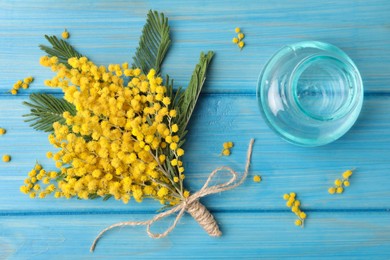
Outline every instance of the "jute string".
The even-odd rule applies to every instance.
[[[108,231],[114,228],[124,226],[146,226],[147,234],[152,238],[162,238],[168,235],[176,226],[185,212],[189,212],[209,234],[211,236],[220,236],[221,232],[213,216],[199,201],[199,199],[210,194],[214,194],[233,189],[242,184],[245,180],[248,174],[250,163],[254,139],[251,139],[249,145],[247,153],[245,169],[242,177],[237,181],[239,174],[229,167],[225,166],[217,168],[211,172],[207,180],[201,189],[184,200],[179,204],[172,208],[156,215],[151,219],[144,221],[135,221],[119,222],[104,229],[99,233],[93,242],[90,251],[93,252],[100,238]],[[166,229],[163,233],[153,233],[150,229],[152,224],[162,219],[175,213],[178,212],[178,213],[171,226]],[[223,183],[210,186],[209,185],[215,175],[224,170],[232,174],[229,180]]]

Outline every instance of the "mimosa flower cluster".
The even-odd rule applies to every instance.
[[[12,95],[16,95],[21,88],[24,89],[30,88],[29,87],[29,86],[33,81],[35,79],[31,76],[27,77],[22,80],[19,80],[14,84],[12,90],[11,88],[10,92]]]
[[[238,27],[236,28],[235,29],[236,34],[237,32],[237,37],[234,37],[232,40],[233,43],[235,44],[241,49],[243,48],[245,44],[243,40],[245,36],[244,33],[242,33],[240,28]]]
[[[341,179],[337,179],[333,182],[335,186],[329,188],[328,191],[331,194],[339,193],[339,194],[343,193],[345,187],[349,187],[350,185],[349,179],[352,175],[353,174],[353,170],[347,170],[342,174],[342,178]]]
[[[77,197],[83,199],[111,196],[126,203],[133,197],[139,203],[145,198],[154,198],[165,204],[175,205],[184,198],[189,196],[189,192],[183,189],[184,169],[181,159],[185,151],[180,147],[179,128],[174,122],[177,112],[171,105],[171,99],[167,95],[163,80],[152,68],[146,76],[139,68],[132,69],[126,64],[111,64],[107,67],[96,65],[85,57],[68,59],[69,69],[56,58],[44,56],[40,60],[41,65],[50,67],[57,74],[50,80],[46,80],[44,85],[62,89],[66,100],[75,106],[77,113],[64,112],[65,124],[53,123],[54,133],[49,136],[49,141],[58,151],[48,152],[47,156],[53,159],[59,171],[58,175],[50,174],[46,177],[51,180],[46,184],[57,183],[53,191],[51,187],[49,191],[55,193],[55,197]],[[24,192],[29,190],[22,188]]]
[[[229,156],[231,153],[230,149],[234,146],[233,142],[229,141],[230,142],[224,142],[223,145],[223,149],[221,154],[224,156]]]
[[[292,209],[290,210],[299,218],[295,220],[295,225],[303,227],[304,226],[304,222],[307,216],[305,212],[304,212],[300,209],[301,203],[296,197],[296,193],[292,192],[289,194],[284,194],[283,197],[285,201],[286,199],[286,206]]]

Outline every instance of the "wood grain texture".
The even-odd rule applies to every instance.
[[[2,0],[0,4],[0,63],[4,64],[0,73],[0,91],[5,93],[19,77],[30,75],[36,76],[37,81],[31,91],[43,91],[42,81],[52,74],[37,64],[42,52],[36,47],[44,42],[43,34],[52,34],[59,35],[66,27],[71,33],[70,43],[74,44],[80,52],[94,60],[97,64],[119,63],[130,60],[135,51],[147,11],[152,8],[166,13],[170,20],[173,43],[162,72],[172,75],[178,85],[186,86],[200,51],[214,50],[216,54],[208,80],[209,86],[206,91],[211,92],[254,92],[259,73],[266,62],[283,45],[305,40],[317,40],[329,42],[345,50],[356,63],[362,75],[366,91],[388,92],[390,84],[390,3],[384,0],[360,1],[295,1],[284,0],[270,1],[185,1],[109,1],[60,1],[48,4],[48,0],[28,1]],[[246,35],[245,42],[247,46],[241,53],[230,41],[235,36],[234,29],[238,25]]]
[[[287,213],[271,213],[265,214],[252,212],[250,213],[216,213],[215,216],[220,223],[224,235],[219,238],[208,237],[193,219],[188,216],[184,217],[175,230],[167,237],[163,239],[152,239],[147,236],[144,227],[127,227],[111,231],[102,238],[95,252],[91,256],[89,249],[93,238],[100,230],[102,226],[129,219],[128,215],[90,215],[81,217],[72,215],[36,216],[30,216],[26,222],[25,217],[17,216],[0,217],[0,227],[3,234],[0,238],[0,257],[14,259],[70,259],[92,258],[115,259],[224,259],[228,258],[237,259],[270,259],[286,257],[291,258],[305,258],[386,259],[390,258],[390,213],[358,213],[350,214],[342,212],[310,213],[304,229],[294,226],[294,216],[291,212]],[[132,215],[131,219],[141,220],[153,216],[148,214]],[[165,221],[152,229],[158,231],[169,223]]]
[[[384,0],[364,1],[290,1],[286,0],[268,1],[127,1],[123,0],[107,1],[22,1],[0,0],[0,127],[7,128],[7,134],[0,137],[0,154],[11,154],[11,163],[0,163],[0,259],[101,258],[105,259],[120,258],[198,258],[203,259],[226,258],[312,258],[390,259],[390,159],[390,2]],[[156,202],[147,200],[140,204],[131,201],[127,206],[118,201],[46,200],[30,200],[18,190],[27,172],[37,159],[50,169],[54,164],[43,156],[50,148],[46,134],[36,132],[23,122],[22,115],[28,111],[21,103],[33,92],[60,93],[43,86],[43,81],[54,74],[37,64],[42,53],[37,46],[44,42],[43,34],[60,34],[66,27],[71,34],[70,42],[81,52],[99,64],[130,61],[137,45],[148,9],[156,9],[165,13],[170,19],[173,43],[162,70],[174,78],[177,86],[186,86],[201,51],[212,50],[216,52],[203,94],[193,116],[185,150],[186,185],[193,191],[199,189],[213,169],[222,165],[228,165],[239,171],[243,170],[247,146],[250,138],[256,138],[249,180],[234,190],[201,199],[203,203],[214,213],[225,235],[219,239],[209,238],[188,215],[167,239],[151,240],[142,228],[124,228],[110,232],[101,242],[95,254],[91,255],[88,249],[95,235],[103,228],[118,221],[148,219],[161,206]],[[283,45],[303,40],[318,40],[330,42],[342,48],[356,63],[363,77],[366,94],[362,112],[357,122],[345,136],[332,144],[316,148],[300,148],[287,143],[271,132],[261,117],[257,107],[255,92],[258,74],[271,55]],[[303,231],[293,225],[294,216],[284,204],[282,193],[296,191],[309,218]],[[358,167],[349,187],[342,196],[328,195],[327,189],[344,169]],[[15,81],[30,75],[36,78],[30,89],[17,96],[10,96],[7,92]],[[236,25],[242,27],[247,45],[241,53],[231,42]],[[231,157],[219,157],[224,141],[234,141]],[[255,173],[263,177],[261,184],[250,181]],[[158,223],[157,231],[168,223]]]

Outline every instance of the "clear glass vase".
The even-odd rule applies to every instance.
[[[355,64],[342,50],[330,44],[316,41],[305,41],[283,47],[268,61],[259,78],[257,90],[257,98],[261,113],[269,126],[279,135],[286,140],[294,144],[304,146],[320,146],[334,141],[346,133],[352,126],[358,117],[361,110],[364,95],[363,86],[360,74]]]

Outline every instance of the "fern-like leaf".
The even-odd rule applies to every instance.
[[[168,24],[168,18],[165,17],[163,13],[159,13],[155,11],[150,10],[147,16],[147,20],[142,32],[142,34],[140,38],[139,45],[133,58],[134,62],[132,67],[137,67],[142,69],[143,73],[147,74],[151,68],[156,70],[157,74],[159,73],[162,63],[167,52],[171,42],[169,34],[170,32],[170,28]]]
[[[188,86],[185,90],[180,96],[178,102],[178,116],[176,120],[179,127],[179,131],[178,134],[180,139],[184,140],[183,138],[186,133],[186,128],[189,121],[193,112],[201,91],[206,78],[206,73],[210,62],[214,54],[213,52],[209,51],[207,54],[201,53],[199,62],[196,66],[194,70],[190,81]]]
[[[170,98],[171,102],[170,106],[169,107],[170,111],[172,109],[177,109],[180,98],[181,95],[183,94],[182,87],[180,87],[176,90],[174,90],[174,80],[172,79],[170,79],[169,75],[166,75],[165,82],[166,92],[166,96]]]
[[[47,53],[50,56],[48,57],[55,56],[58,58],[59,62],[65,65],[69,68],[71,67],[68,63],[68,59],[74,57],[75,57],[79,58],[83,56],[78,52],[76,51],[74,47],[69,44],[68,42],[61,39],[59,39],[55,36],[51,36],[45,35],[45,37],[49,42],[52,46],[52,47],[47,46],[43,45],[39,45],[40,49]]]
[[[53,95],[40,93],[36,93],[30,95],[31,102],[24,102],[22,103],[30,108],[30,113],[22,116],[27,118],[24,122],[31,122],[30,126],[37,130],[48,132],[52,132],[53,128],[52,126],[54,122],[58,122],[64,125],[65,121],[63,117],[63,112],[68,111],[72,115],[76,115],[76,110],[73,104],[69,103],[65,99],[61,98],[57,98]]]

